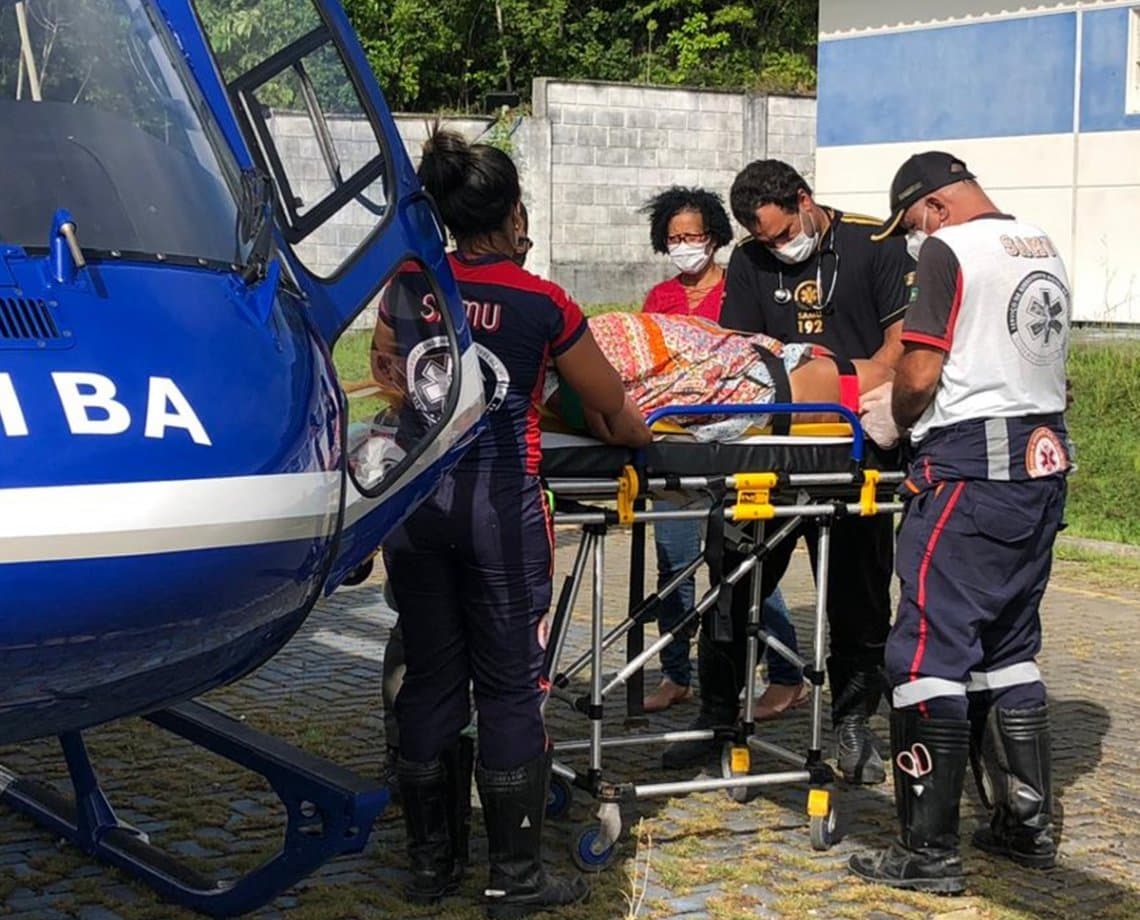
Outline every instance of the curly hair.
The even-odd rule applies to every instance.
[[[649,215],[650,220],[650,237],[654,251],[664,254],[668,252],[667,238],[669,221],[677,214],[684,211],[700,212],[705,227],[718,249],[732,242],[731,225],[720,195],[701,188],[673,186],[655,195],[639,211]]]
[[[793,213],[798,210],[798,193],[802,188],[809,196],[813,193],[811,187],[793,167],[783,161],[770,159],[755,161],[747,165],[736,177],[730,191],[730,205],[737,221],[751,232],[756,222],[756,209],[768,204],[774,204],[786,212]]]

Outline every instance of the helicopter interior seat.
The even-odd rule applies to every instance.
[[[8,138],[20,137],[20,143],[0,143],[0,174],[5,176],[7,196],[0,214],[0,239],[34,249],[47,246],[50,226],[44,219],[58,208],[67,208],[74,216],[81,245],[88,250],[143,254],[188,255],[226,263],[236,261],[236,204],[217,167],[207,168],[195,156],[187,133],[175,123],[147,129],[122,115],[95,106],[51,101],[35,102],[0,99],[0,121]],[[156,135],[164,130],[170,144]],[[198,149],[207,149],[204,138]]]

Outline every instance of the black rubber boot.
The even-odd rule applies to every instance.
[[[739,695],[741,687],[734,655],[725,644],[714,642],[702,632],[698,640],[698,677],[700,685],[700,712],[688,730],[706,730],[718,727],[730,727],[735,724],[739,707]],[[706,740],[676,741],[667,745],[662,754],[662,764],[665,769],[681,769],[705,765],[715,755],[719,755],[721,744],[715,737]]]
[[[542,863],[542,830],[549,788],[552,752],[547,753],[513,770],[505,771],[490,770],[479,764],[476,768],[476,779],[482,803],[488,838],[490,873],[487,891],[487,916],[493,920],[512,920],[553,908],[578,903],[589,897],[589,887],[582,878],[563,879],[548,875]]]
[[[1047,706],[1019,710],[993,708],[989,713],[981,745],[981,767],[984,778],[983,796],[992,809],[990,827],[977,830],[973,836],[973,843],[986,852],[1005,857],[1030,868],[1052,868],[1056,862],[1056,846],[1053,838],[1050,739]]]
[[[921,719],[915,709],[892,712],[891,723],[896,808],[901,828],[899,840],[882,852],[857,854],[849,860],[849,871],[865,880],[899,888],[941,894],[961,894],[965,888],[959,845],[959,805],[967,764],[969,744],[969,721]]]
[[[455,744],[441,752],[441,758],[448,776],[448,807],[449,813],[448,828],[455,859],[462,868],[469,862],[469,844],[472,812],[471,797],[474,766],[474,740],[466,735],[461,735]]]
[[[416,904],[431,904],[458,890],[464,867],[456,852],[461,849],[465,858],[467,849],[466,828],[462,839],[457,838],[456,782],[445,763],[456,759],[456,751],[453,747],[439,759],[424,763],[406,761],[401,757],[397,763],[397,773],[402,795],[411,879],[404,889],[405,899]],[[468,773],[468,804],[470,782]]]
[[[828,659],[828,671],[832,697],[832,718],[836,736],[836,755],[838,769],[846,781],[857,784],[877,784],[885,782],[886,774],[884,765],[876,746],[876,739],[869,725],[869,719],[876,711],[883,692],[883,681],[879,668],[873,665],[833,656]]]

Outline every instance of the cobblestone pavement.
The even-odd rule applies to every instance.
[[[1140,786],[1134,757],[1140,742],[1140,706],[1134,662],[1140,647],[1140,596],[1094,591],[1074,563],[1062,563],[1045,602],[1046,649],[1041,659],[1052,697],[1055,786],[1063,830],[1061,866],[1044,874],[1018,869],[965,847],[970,895],[949,901],[853,883],[843,869],[849,854],[888,842],[894,823],[891,788],[835,788],[842,840],[827,852],[810,849],[803,785],[773,786],[751,804],[737,805],[720,792],[646,800],[625,807],[620,855],[612,869],[594,876],[592,903],[564,914],[571,918],[819,917],[914,918],[1140,918]],[[377,775],[383,747],[379,699],[381,660],[394,613],[384,605],[379,577],[322,603],[283,653],[241,684],[209,694],[207,701],[252,724],[367,775]],[[254,865],[275,849],[282,825],[280,810],[264,783],[136,719],[90,733],[91,751],[119,814],[198,870],[225,878]],[[150,890],[54,841],[52,836],[0,807],[0,916],[30,920],[135,920],[190,916],[157,900]],[[434,909],[412,909],[395,894],[404,863],[399,809],[391,808],[377,823],[365,853],[335,861],[256,916],[264,918],[482,917],[473,906],[485,880],[485,838],[477,815],[473,843],[474,869],[459,896]],[[687,777],[661,772],[656,744],[607,750],[603,764],[607,780],[644,782]],[[579,792],[568,818],[547,824],[547,854],[552,870],[573,871],[568,854],[579,828],[594,820],[595,804]],[[617,532],[607,542],[607,623],[620,623],[626,595],[628,538]],[[17,773],[62,777],[55,744],[46,741],[0,751],[0,761]],[[809,646],[813,593],[802,551],[784,583],[804,647]],[[808,714],[802,709],[763,729],[763,738],[800,751],[807,749]],[[547,708],[555,741],[586,736],[586,720],[555,700]],[[587,591],[576,608],[564,663],[584,648],[589,636]],[[697,712],[691,702],[631,730],[680,728]],[[607,710],[606,735],[622,734],[624,706],[620,696]],[[573,533],[560,534],[558,576],[570,569]],[[963,805],[963,830],[974,827],[980,809],[971,789]],[[759,770],[784,770],[777,762],[760,761]],[[615,649],[606,670],[619,666],[622,653]],[[875,725],[885,740],[887,723],[880,714]]]

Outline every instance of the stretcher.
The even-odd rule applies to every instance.
[[[620,805],[645,798],[721,789],[737,802],[748,802],[763,785],[806,783],[811,846],[824,850],[832,844],[837,820],[832,791],[834,774],[822,755],[823,688],[827,647],[827,581],[831,522],[845,515],[893,514],[903,508],[893,495],[904,473],[869,468],[864,461],[864,435],[854,413],[832,404],[771,404],[760,406],[712,405],[658,410],[648,418],[655,434],[652,445],[634,452],[577,435],[544,433],[542,473],[551,499],[556,527],[578,527],[582,533],[571,570],[565,577],[554,612],[544,672],[553,699],[564,701],[586,717],[589,730],[585,739],[556,740],[555,755],[586,752],[589,767],[577,771],[556,758],[547,813],[554,818],[568,810],[575,789],[583,790],[599,802],[598,823],[585,826],[571,840],[571,855],[581,870],[598,871],[612,863],[622,828]],[[751,583],[742,722],[710,729],[603,736],[606,701],[624,686],[627,718],[642,714],[643,670],[675,636],[669,631],[645,648],[643,625],[655,619],[660,601],[674,592],[707,561],[713,586],[700,597],[675,631],[694,625],[715,606],[723,586]],[[813,518],[819,533],[814,633],[811,657],[805,661],[761,627],[761,567],[772,548],[796,536],[799,523]],[[795,752],[757,737],[752,719],[757,667],[762,646],[768,646],[801,669],[811,684],[810,740],[807,752]],[[609,748],[709,739],[722,740],[721,776],[670,782],[641,782],[611,779],[603,769],[603,754]],[[705,553],[655,593],[644,594],[645,527],[655,521],[681,519],[706,521]],[[669,422],[675,416],[740,414],[784,416],[783,433],[758,432],[727,442],[700,442]],[[605,629],[605,537],[615,527],[631,527],[628,612],[623,622]],[[592,587],[589,649],[563,668],[560,664],[572,612],[589,570]],[[675,501],[678,494],[704,498],[707,507],[660,511],[648,510],[646,499],[668,496]],[[845,419],[842,423],[788,426],[786,419],[800,413],[825,413]],[[731,571],[710,571],[723,557],[722,539],[745,556]],[[606,656],[625,638],[625,661],[612,677],[604,671]],[[792,768],[760,773],[756,755],[767,755]],[[589,692],[574,694],[570,681],[585,671]]]

